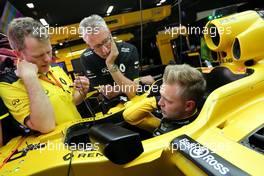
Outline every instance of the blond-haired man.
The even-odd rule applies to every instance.
[[[198,101],[202,98],[206,86],[206,82],[201,73],[196,69],[186,64],[181,65],[168,65],[165,69],[163,77],[163,83],[160,90],[160,94],[161,96],[157,105],[157,101],[155,97],[146,98],[146,99],[132,106],[125,110],[123,114],[126,121],[132,125],[136,125],[147,130],[154,130],[154,135],[157,136],[181,127],[190,123],[196,118],[198,114],[197,105]],[[159,107],[163,116],[161,120],[158,118],[154,117],[151,113],[153,110]]]
[[[81,117],[77,110],[75,105],[80,104],[88,91],[89,81],[86,77],[80,77],[73,83],[62,69],[58,67],[52,67],[50,66],[53,61],[52,56],[52,49],[47,29],[34,19],[27,17],[12,19],[8,29],[8,39],[13,50],[18,59],[17,68],[16,72],[8,72],[0,76],[0,95],[4,103],[8,110],[21,125],[28,127],[33,130],[43,133],[47,133],[54,130],[55,126],[70,120],[81,119]],[[75,86],[72,89],[71,85]]]

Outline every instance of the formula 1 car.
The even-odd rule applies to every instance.
[[[194,122],[181,128],[159,136],[141,139],[140,132],[126,129],[120,122],[114,123],[100,123],[100,120],[112,119],[116,116],[122,116],[121,109],[128,107],[132,104],[140,101],[152,92],[147,92],[121,105],[110,109],[107,114],[76,121],[69,122],[56,127],[56,130],[48,134],[36,136],[36,135],[24,137],[20,136],[13,139],[0,149],[1,155],[0,175],[88,175],[107,175],[120,176],[151,175],[155,176],[164,175],[168,176],[177,175],[262,175],[264,159],[264,120],[263,116],[264,98],[264,50],[261,43],[264,39],[264,29],[263,12],[248,11],[210,21],[206,26],[211,32],[205,35],[205,40],[209,48],[218,53],[218,59],[222,64],[204,73],[207,83],[207,88],[200,114]],[[230,31],[223,33],[223,29]]]

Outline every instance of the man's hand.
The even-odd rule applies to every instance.
[[[17,65],[16,75],[22,79],[22,80],[36,76],[37,78],[38,69],[37,65],[34,64],[26,61],[27,60],[18,60]]]
[[[21,78],[22,79],[26,89],[29,98],[30,118],[25,122],[27,126],[31,129],[38,131],[42,133],[46,133],[50,132],[55,129],[55,115],[54,110],[47,95],[45,93],[38,79],[38,68],[35,64],[19,59],[17,63],[17,68],[16,72],[17,76]]]
[[[106,59],[106,61],[105,61],[108,68],[114,64],[116,59],[119,54],[119,52],[115,43],[113,39],[112,38],[111,36],[111,50],[109,55]]]
[[[75,80],[74,81],[73,85],[75,90],[79,91],[82,95],[86,95],[88,92],[90,83],[88,78],[84,76],[77,76]]]
[[[154,78],[150,75],[148,75],[146,76],[140,77],[140,79],[141,83],[149,85],[153,84],[155,82]]]

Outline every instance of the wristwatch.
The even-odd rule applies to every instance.
[[[108,68],[109,72],[112,73],[117,72],[119,70],[118,65],[114,64],[109,67],[111,68]]]

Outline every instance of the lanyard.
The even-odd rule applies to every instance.
[[[49,71],[47,74],[47,75],[45,75],[41,74],[39,77],[39,79],[46,81],[50,83],[63,89],[63,87],[60,83],[55,77],[52,73],[52,72]],[[53,80],[52,80],[46,76],[48,75],[48,74],[50,74]]]

